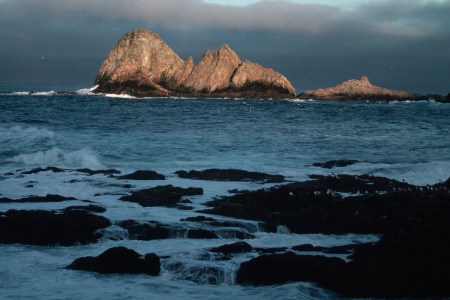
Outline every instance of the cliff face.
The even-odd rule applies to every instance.
[[[362,76],[360,80],[354,80],[356,79],[349,80],[334,87],[321,89],[304,91],[299,97],[303,99],[313,99],[336,100],[415,100],[420,99],[424,96],[417,94],[404,91],[398,91],[379,87],[372,85],[366,76]]]
[[[243,63],[235,52],[227,45],[222,45],[220,49],[216,51],[209,50],[203,56],[199,64],[195,65],[191,56],[185,62],[156,34],[144,29],[138,29],[125,34],[111,51],[99,70],[95,83],[100,86],[93,92],[102,93],[125,93],[137,96],[184,96],[207,97],[251,97],[274,98],[290,98],[295,97],[295,90],[290,82],[282,75],[272,70],[247,61]]]

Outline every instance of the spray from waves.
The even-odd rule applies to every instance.
[[[105,97],[111,98],[115,98],[132,99],[136,99],[136,97],[126,94],[104,94]]]
[[[84,148],[73,152],[66,152],[59,148],[55,147],[46,151],[40,151],[29,154],[20,154],[8,160],[11,162],[23,165],[36,165],[57,166],[71,168],[81,168],[100,169],[104,169],[105,167],[100,161],[96,153],[88,148]]]
[[[87,88],[81,89],[74,91],[78,94],[83,95],[93,95],[92,91],[93,91],[99,86],[97,85],[90,88]]]
[[[32,143],[36,142],[40,142],[54,139],[55,135],[53,131],[43,128],[39,128],[34,126],[29,127],[27,126],[15,126],[11,127],[5,128],[0,127],[0,142],[3,146],[8,145],[14,146]]]

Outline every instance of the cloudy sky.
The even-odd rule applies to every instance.
[[[334,85],[345,80],[367,75],[374,84],[385,87],[427,93],[448,94],[450,89],[450,0],[275,0],[269,1],[247,0],[163,0],[0,0],[0,85],[30,86],[35,85],[79,87],[91,86],[101,63],[109,51],[123,34],[132,29],[144,27],[156,32],[185,60],[191,54],[197,63],[206,49],[216,49],[226,42],[243,59],[248,59],[286,74],[298,91]]]

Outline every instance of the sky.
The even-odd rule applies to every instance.
[[[197,64],[205,50],[218,48],[226,42],[243,60],[248,59],[282,73],[290,80],[298,92],[308,89],[333,86],[343,81],[367,75],[373,84],[384,87],[417,92],[446,94],[450,92],[450,0],[273,0],[269,1],[247,0],[167,0],[161,1],[143,0],[0,0],[0,86],[88,87],[92,85],[101,63],[122,35],[135,28],[146,28],[159,34],[163,40],[185,60],[191,55]]]

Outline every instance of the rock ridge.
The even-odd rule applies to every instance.
[[[101,66],[94,83],[99,86],[93,91],[97,93],[104,93],[127,94],[139,97],[178,96],[201,97],[237,97],[248,98],[252,97],[265,98],[292,98],[296,96],[295,89],[285,76],[271,69],[249,61],[242,62],[239,57],[227,44],[223,44],[219,50],[207,50],[196,66],[191,56],[184,62],[157,34],[145,29],[137,29],[127,33],[121,38],[110,52]]]

